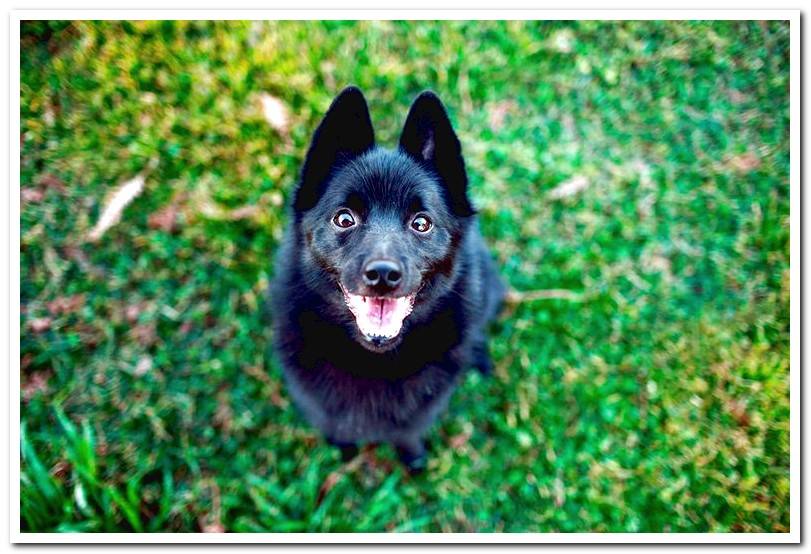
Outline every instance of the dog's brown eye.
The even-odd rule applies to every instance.
[[[423,215],[419,215],[412,221],[411,225],[414,230],[421,233],[424,233],[430,230],[432,226],[432,222],[427,216]]]
[[[335,214],[333,218],[333,223],[337,226],[341,228],[348,228],[355,225],[355,220],[353,216],[349,210],[342,209]]]

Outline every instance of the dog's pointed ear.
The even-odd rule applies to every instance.
[[[373,147],[375,142],[374,133],[367,103],[360,89],[354,86],[348,86],[340,92],[334,100],[315,132],[301,171],[300,183],[295,193],[293,206],[296,211],[305,211],[315,206],[322,193],[329,175],[337,168]]]
[[[442,181],[447,191],[450,205],[455,214],[462,216],[469,216],[476,213],[467,196],[467,177],[460,144],[444,107],[437,95],[431,91],[425,91],[416,98],[409,111],[399,142],[400,149],[436,173]]]

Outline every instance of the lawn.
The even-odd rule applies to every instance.
[[[23,531],[597,531],[789,531],[789,23],[783,22],[335,22],[28,22],[21,30],[21,527]],[[482,229],[511,288],[520,291],[564,289],[560,298],[528,298],[506,312],[490,334],[495,371],[489,378],[471,372],[429,437],[432,452],[426,473],[409,477],[389,446],[366,450],[347,465],[303,420],[290,401],[271,351],[263,304],[290,197],[311,134],[336,92],[351,82],[365,90],[380,142],[394,146],[411,100],[428,87],[445,100],[461,139]],[[145,184],[114,226],[102,233],[90,233],[117,187],[141,174]]]

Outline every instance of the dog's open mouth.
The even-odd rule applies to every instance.
[[[352,294],[343,289],[346,304],[354,316],[359,329],[366,339],[370,341],[390,340],[400,333],[405,319],[412,311],[416,294],[400,297],[383,297],[365,296]]]

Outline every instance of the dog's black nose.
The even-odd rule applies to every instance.
[[[399,263],[391,260],[373,260],[366,264],[363,274],[363,280],[369,286],[381,291],[387,291],[395,289],[400,283],[402,279],[402,269]]]

